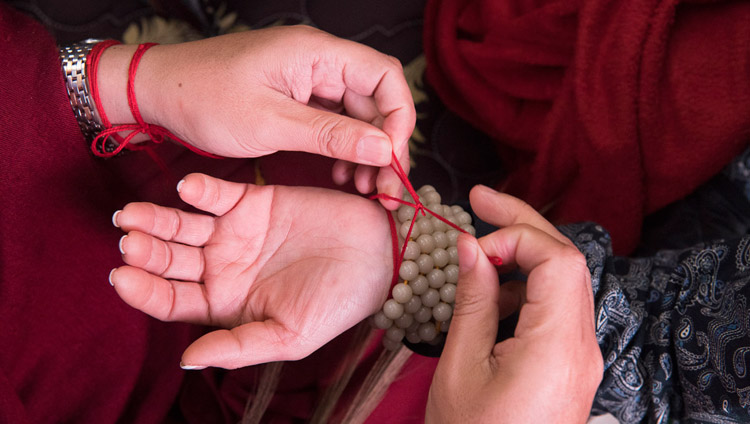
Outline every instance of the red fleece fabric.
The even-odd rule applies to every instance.
[[[163,422],[180,387],[183,372],[178,366],[181,353],[190,339],[187,325],[160,323],[125,305],[106,281],[110,269],[123,264],[116,247],[120,232],[112,226],[109,216],[134,194],[126,189],[119,196],[110,190],[124,178],[91,158],[67,100],[55,42],[40,25],[0,3],[0,54],[4,64],[0,79],[0,285],[0,423],[51,422]],[[145,163],[144,173],[153,166]]]
[[[628,253],[637,245],[643,216],[688,194],[715,174],[747,145],[750,128],[750,1],[576,0],[430,0],[426,9],[424,38],[428,79],[449,108],[495,139],[511,173],[501,187],[523,198],[557,222],[596,221],[609,230],[617,253]]]

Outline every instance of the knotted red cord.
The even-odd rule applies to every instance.
[[[130,150],[147,150],[152,157],[164,168],[163,162],[153,152],[150,146],[146,145],[136,146],[130,145],[131,140],[139,133],[144,133],[156,144],[163,142],[165,138],[173,139],[197,154],[213,158],[222,158],[197,148],[184,141],[165,128],[157,125],[146,123],[143,119],[138,107],[135,94],[135,78],[137,69],[142,57],[149,48],[153,47],[157,43],[150,43],[140,44],[132,57],[128,71],[127,92],[128,103],[136,124],[120,124],[113,127],[107,117],[101,102],[98,89],[97,71],[101,55],[105,49],[120,42],[113,40],[107,40],[95,45],[87,58],[87,73],[93,98],[98,108],[104,129],[96,136],[91,145],[91,149],[94,155],[101,157],[112,157],[126,148]],[[110,136],[119,142],[118,148],[111,152],[99,152],[96,147],[98,143],[102,143]],[[131,131],[124,139],[117,133]]]
[[[391,285],[392,286],[398,283],[399,273],[399,269],[404,257],[409,238],[419,213],[426,217],[425,211],[455,229],[464,233],[469,233],[457,225],[431,210],[427,208],[419,201],[419,197],[410,182],[407,176],[394,153],[392,153],[392,162],[390,166],[399,178],[407,191],[414,200],[414,204],[386,194],[381,193],[371,196],[370,199],[382,199],[395,201],[401,204],[415,208],[415,212],[405,238],[405,241],[399,254],[398,247],[398,235],[395,221],[390,211],[386,211],[389,221],[393,245],[394,269]],[[502,265],[502,260],[500,257],[492,256],[488,258],[492,264],[496,266]]]

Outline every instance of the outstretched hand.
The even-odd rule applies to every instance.
[[[114,223],[128,233],[119,244],[127,265],[113,271],[109,278],[123,301],[160,320],[200,323],[225,328],[205,334],[186,349],[182,359],[184,368],[222,367],[234,368],[272,361],[301,359],[377,310],[386,298],[392,271],[391,239],[386,214],[377,203],[360,197],[324,189],[260,186],[227,182],[200,174],[190,174],[178,186],[180,197],[186,202],[213,215],[196,214],[145,203],[130,203],[113,217]]]

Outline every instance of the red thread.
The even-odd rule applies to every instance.
[[[197,154],[213,158],[222,158],[197,148],[184,141],[165,128],[157,125],[146,123],[143,119],[138,107],[135,94],[135,78],[137,69],[141,59],[147,50],[157,43],[147,43],[139,45],[132,57],[128,71],[127,92],[128,103],[136,124],[121,124],[113,126],[107,117],[100,99],[97,72],[100,59],[104,49],[120,43],[114,40],[108,40],[94,45],[87,59],[87,73],[93,98],[98,108],[104,129],[96,136],[91,145],[91,149],[94,155],[101,157],[112,157],[126,148],[130,150],[148,150],[151,157],[155,159],[162,167],[163,161],[159,160],[151,150],[151,146],[146,145],[134,146],[129,143],[139,133],[145,133],[152,142],[157,144],[163,142],[165,138],[173,139]],[[110,136],[116,139],[120,145],[112,152],[99,152],[96,147],[99,142],[103,143]],[[124,139],[117,133],[131,131]]]
[[[460,232],[467,233],[467,231],[433,211],[427,208],[419,201],[419,197],[410,182],[407,176],[394,153],[392,153],[392,160],[391,167],[399,178],[409,194],[413,197],[414,203],[409,202],[381,193],[371,196],[370,199],[378,199],[391,200],[415,208],[415,212],[405,238],[405,242],[401,249],[400,253],[398,253],[398,235],[394,218],[390,212],[386,211],[389,221],[393,243],[394,261],[394,270],[391,285],[392,286],[398,283],[399,273],[399,269],[404,257],[408,241],[411,234],[418,215],[421,212],[423,216],[426,216],[425,211]],[[493,265],[499,266],[503,263],[500,257],[493,256],[488,258]]]

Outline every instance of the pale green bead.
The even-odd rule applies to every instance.
[[[440,296],[438,291],[433,288],[429,288],[425,293],[421,295],[421,301],[424,306],[432,308],[440,302]]]
[[[449,263],[450,257],[448,253],[445,249],[438,247],[430,253],[434,263],[434,266],[441,268],[445,266]]]
[[[468,212],[461,212],[456,215],[457,220],[460,225],[471,224],[472,221],[471,216]]]
[[[449,263],[452,264],[456,264],[457,266],[458,262],[459,264],[457,247],[455,246],[451,246],[446,249],[449,255]]]
[[[442,216],[448,218],[446,217],[450,217],[454,216],[454,213],[450,205],[442,205],[443,213],[442,211]]]
[[[413,292],[411,287],[407,284],[400,284],[395,285],[392,289],[392,298],[398,302],[404,304],[408,302],[413,296]]]
[[[433,240],[434,238],[436,248],[445,249],[449,246],[449,242],[448,238],[445,232],[441,231],[436,231],[432,234]]]
[[[456,285],[451,283],[447,283],[439,289],[440,297],[442,301],[447,303],[451,303],[455,302]],[[417,297],[412,297],[415,298]]]
[[[447,230],[449,228],[448,225],[438,218],[432,215],[430,219],[432,223],[434,231],[438,231],[443,232]]]
[[[414,318],[417,322],[422,323],[429,321],[432,317],[432,309],[423,305],[417,312],[413,314]]]
[[[418,220],[417,224],[419,227],[419,233],[422,234],[432,234],[434,230],[431,220],[428,218],[422,218]]]
[[[441,198],[440,194],[435,191],[431,191],[420,195],[424,198],[427,204],[435,204],[440,205],[441,199]],[[436,212],[440,213],[440,210]],[[433,210],[435,209],[429,208]]]
[[[445,321],[451,318],[453,310],[451,306],[446,303],[441,302],[434,306],[432,311],[433,317],[437,321]]]
[[[420,196],[422,196],[430,192],[433,192],[437,190],[432,186],[430,185],[424,185],[417,190],[417,194]]]
[[[474,227],[472,225],[466,224],[462,224],[464,225],[460,225],[460,228],[471,235],[474,236],[476,235],[476,231]]]
[[[419,267],[416,262],[412,261],[403,261],[400,266],[399,270],[399,274],[400,278],[406,281],[410,281],[415,279],[419,273]]]
[[[412,314],[410,314],[404,313],[403,315],[395,320],[394,321],[394,325],[399,328],[404,329],[408,328],[409,327],[414,323],[414,319]],[[433,310],[433,314],[434,316],[434,312]]]
[[[420,275],[413,280],[409,282],[409,284],[413,291],[414,295],[420,295],[427,291],[429,284],[425,276]]]
[[[452,228],[448,230],[447,229],[446,233],[449,242],[449,246],[456,246],[457,244],[458,235],[461,234],[456,230]]]
[[[397,216],[400,223],[401,222],[405,222],[410,220],[414,218],[415,208],[407,205],[401,205],[398,210]]]
[[[414,241],[410,240],[407,244],[404,254],[404,259],[407,260],[413,261],[417,259],[421,253],[421,249],[418,244]]]
[[[422,234],[416,240],[419,245],[422,252],[428,254],[434,250],[435,246],[434,238],[430,235],[426,234]]]
[[[425,254],[421,254],[415,262],[417,265],[420,273],[425,275],[431,271],[434,267],[434,261],[431,255]]]
[[[412,314],[416,313],[422,305],[420,296],[412,296],[411,299],[404,304],[404,309],[405,313]],[[426,287],[425,290],[426,292]]]
[[[394,321],[386,317],[382,310],[376,313],[373,317],[373,323],[375,327],[381,329],[385,329],[390,328]]]
[[[438,203],[424,203],[425,207],[429,210],[437,214],[441,214],[442,206]],[[432,213],[425,211],[428,217],[433,217]]]
[[[386,330],[385,337],[391,340],[399,342],[402,340],[405,334],[405,330],[404,329],[393,326],[392,327]]]
[[[458,266],[453,264],[449,264],[442,270],[445,272],[446,278],[446,282],[449,283],[455,284],[458,282],[459,272],[459,268]]]
[[[392,320],[394,320],[403,315],[404,309],[403,305],[399,303],[393,299],[388,299],[383,306],[383,312],[386,317]]]
[[[451,207],[453,216],[454,215],[457,215],[464,211],[462,207],[459,205],[452,205]]]
[[[421,324],[418,330],[418,333],[421,339],[426,342],[432,341],[438,334],[437,330],[434,324],[430,322],[426,322]]]
[[[403,222],[399,228],[399,234],[402,239],[406,239],[407,234],[412,221],[408,219],[408,221]],[[414,225],[412,228],[412,232],[409,234],[409,238],[416,239],[420,234],[418,226]]]
[[[451,322],[451,319],[448,320],[440,323],[440,331],[444,333],[447,333],[449,330]]]
[[[440,289],[446,282],[446,277],[444,272],[440,269],[432,269],[426,276],[426,277],[431,288]]]
[[[416,331],[411,331],[413,332],[406,332],[406,338],[410,343],[415,344],[420,343],[422,340]]]

